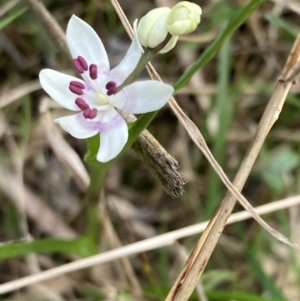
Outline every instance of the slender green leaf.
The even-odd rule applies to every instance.
[[[11,23],[20,16],[26,12],[28,8],[22,8],[18,10],[12,14],[8,16],[1,19],[0,24],[0,30],[1,30]]]
[[[60,252],[71,253],[76,254],[83,257],[88,256],[95,253],[96,251],[93,245],[90,241],[89,237],[85,236],[71,240],[55,239],[50,238],[32,241],[28,241],[14,242],[5,244],[0,247],[0,259],[5,259],[20,256],[26,255],[30,253],[51,252]]]
[[[208,297],[210,301],[228,301],[232,300],[239,301],[287,301],[284,299],[276,299],[265,297],[258,296],[241,292],[236,292],[218,291],[208,291],[210,292],[206,292],[206,296]]]
[[[296,38],[296,37],[298,33],[298,29],[292,26],[288,22],[284,21],[284,19],[273,13],[268,13],[267,15],[266,13],[266,18],[270,23],[274,24],[289,34],[292,38]]]

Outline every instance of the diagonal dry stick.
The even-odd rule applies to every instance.
[[[277,84],[275,89],[259,125],[254,139],[234,181],[232,184],[214,158],[207,145],[201,133],[195,125],[184,113],[173,98],[169,102],[170,106],[195,143],[203,153],[231,193],[228,192],[208,226],[173,287],[166,300],[185,300],[189,297],[202,273],[213,250],[234,207],[236,199],[252,214],[253,218],[271,234],[279,240],[295,247],[297,246],[292,243],[284,236],[272,228],[259,217],[251,205],[240,193],[256,159],[259,151],[270,129],[277,119],[292,83],[287,80],[287,74],[291,74],[291,69],[299,60],[299,37],[298,37],[291,52],[290,58],[287,62],[281,77]],[[117,0],[111,0],[112,3],[128,33],[132,38],[132,30],[130,25]],[[148,65],[148,70],[153,78],[160,80],[160,78],[150,63]]]
[[[165,301],[183,301],[187,300],[193,291],[197,282],[205,268],[208,261],[216,245],[236,202],[235,196],[228,192],[226,196],[221,203],[217,211],[205,230],[187,262],[168,295]],[[271,128],[278,118],[287,95],[292,84],[291,81],[286,80],[288,74],[290,74],[291,70],[300,59],[300,34],[299,34],[291,51],[280,78],[277,83],[256,131],[256,133],[245,157],[233,182],[236,188],[240,190],[242,189],[256,159],[263,143]]]
[[[268,225],[255,211],[253,207],[234,185],[230,181],[214,157],[207,145],[204,138],[198,128],[188,117],[182,110],[177,103],[173,97],[169,100],[169,104],[174,113],[189,135],[195,144],[203,153],[222,181],[232,194],[241,204],[253,217],[257,222],[273,236],[277,239],[285,243],[294,247],[298,247],[293,243],[286,237]],[[119,16],[130,37],[133,38],[133,31],[129,22],[127,18],[119,4],[117,0],[111,0],[111,2]],[[148,63],[147,68],[152,78],[156,79],[161,81],[161,79],[151,64],[152,63]]]

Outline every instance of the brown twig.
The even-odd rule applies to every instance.
[[[193,122],[183,111],[177,103],[173,96],[169,102],[170,107],[197,147],[201,150],[224,184],[246,210],[251,213],[254,219],[265,229],[272,235],[279,240],[285,243],[295,247],[296,245],[283,235],[268,225],[255,211],[252,206],[247,200],[240,192],[231,182],[226,175],[214,157],[206,143],[204,138],[197,126]],[[132,36],[132,29],[124,13],[117,0],[111,0],[111,1],[126,29],[129,35]],[[152,78],[162,81],[160,77],[151,64],[152,63],[148,63],[147,67],[148,71]]]

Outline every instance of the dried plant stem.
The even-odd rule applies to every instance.
[[[42,2],[41,2],[37,0],[26,0],[30,8],[40,20],[43,25],[58,48],[63,52],[65,56],[71,59],[70,52],[68,47],[66,41],[65,35],[63,31],[56,21],[48,11]]]
[[[296,245],[292,243],[289,239],[269,226],[259,215],[257,215],[251,204],[247,200],[240,192],[231,182],[227,177],[221,167],[215,159],[208,147],[201,133],[198,128],[186,115],[179,106],[173,97],[168,101],[171,108],[178,119],[186,130],[190,137],[197,146],[200,149],[225,185],[234,196],[241,204],[244,208],[250,212],[255,220],[265,229],[272,235],[279,240],[285,243],[295,247]],[[129,35],[132,36],[132,29],[124,13],[117,0],[111,0],[111,1],[126,29]],[[151,77],[161,81],[159,76],[151,64],[150,62],[147,67]]]
[[[82,259],[57,267],[42,272],[35,275],[28,276],[0,285],[0,294],[4,294],[15,290],[63,275],[71,272],[86,268],[94,267],[96,265],[102,264],[113,261],[120,258],[152,250],[171,245],[179,239],[200,233],[204,231],[208,224],[208,221],[193,225],[180,229],[163,234],[137,242],[112,250],[86,258]],[[295,206],[300,204],[300,196],[296,196],[263,205],[255,208],[256,212],[259,214],[264,214]],[[252,218],[252,215],[246,211],[242,211],[237,213],[233,213],[226,222],[226,224],[230,224]]]
[[[280,80],[277,84],[273,95],[271,98],[259,125],[257,132],[234,183],[231,183],[215,159],[207,146],[205,141],[199,130],[195,125],[184,113],[173,98],[168,102],[171,108],[179,120],[185,128],[194,142],[206,157],[225,185],[229,190],[226,197],[222,202],[206,229],[190,257],[171,290],[166,299],[167,301],[174,300],[183,301],[188,299],[195,287],[212,253],[223,230],[227,220],[233,209],[237,199],[252,215],[255,220],[271,234],[279,240],[292,246],[296,246],[286,237],[272,228],[262,219],[257,214],[249,202],[241,195],[240,191],[246,180],[255,161],[262,144],[266,137],[271,127],[277,119],[288,92],[291,86],[290,82]],[[117,0],[111,0],[112,3],[129,34],[132,36],[132,30]],[[293,66],[298,60],[299,54],[297,40],[291,54],[293,56],[288,61],[286,66]],[[148,64],[148,70],[152,78],[161,79],[154,69],[151,64]],[[289,68],[285,68],[285,72],[282,76],[284,80]]]
[[[162,185],[164,189],[171,197],[175,198],[179,197],[182,192],[184,183],[185,183],[180,173],[178,172],[179,164],[159,143],[147,130],[146,130],[141,133],[139,137],[136,141],[132,146],[132,148],[143,162],[145,166],[149,169],[155,178],[159,180]]]
[[[194,289],[197,282],[205,268],[208,261],[216,245],[236,202],[236,198],[228,191],[226,196],[221,203],[215,214],[205,230],[187,262],[172,288],[166,299],[168,301],[178,300],[183,301],[188,299]],[[287,95],[292,83],[285,80],[290,69],[299,61],[300,55],[300,35],[298,35],[281,76],[281,80],[278,81],[259,124],[254,138],[234,180],[233,183],[238,190],[241,190],[247,178],[258,155],[260,149],[266,137],[272,126],[278,118]]]

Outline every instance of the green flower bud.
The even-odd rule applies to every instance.
[[[186,1],[181,1],[172,8],[171,12],[168,17],[167,26],[168,32],[173,36],[179,36],[188,34],[194,31],[200,22],[200,17],[202,13],[201,7],[196,4]]]

